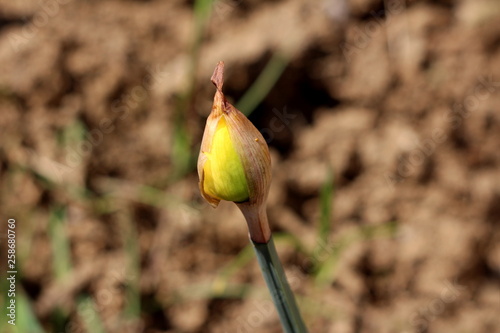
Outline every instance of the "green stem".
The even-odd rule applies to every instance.
[[[307,333],[307,330],[302,319],[293,294],[288,283],[281,263],[277,254],[272,236],[267,243],[258,243],[252,242],[262,273],[272,297],[275,306],[277,310],[285,333]]]

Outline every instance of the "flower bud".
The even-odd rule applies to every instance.
[[[226,100],[222,91],[224,63],[219,62],[211,79],[216,88],[212,110],[207,120],[198,161],[199,188],[202,195],[214,208],[223,200],[235,202],[243,213],[248,223],[251,239],[257,242],[267,242],[270,236],[270,232],[265,211],[265,206],[271,179],[271,162],[268,147],[262,135],[245,116]]]

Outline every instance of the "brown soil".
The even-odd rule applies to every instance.
[[[268,208],[273,231],[297,236],[309,254],[280,239],[276,243],[310,331],[339,333],[418,332],[500,333],[500,3],[495,0],[378,1],[222,0],[216,4],[201,46],[193,98],[188,101],[185,116],[195,155],[214,91],[209,79],[218,60],[226,61],[226,95],[237,101],[251,85],[276,51],[290,60],[282,76],[250,118],[270,143],[274,173]],[[179,107],[190,84],[189,77],[194,27],[192,1],[0,1],[1,219],[15,218],[18,225],[19,287],[25,291],[36,317],[47,332],[88,332],[84,322],[99,318],[108,332],[282,332],[254,257],[226,281],[219,276],[248,243],[245,221],[235,206],[225,202],[215,211],[201,200],[192,163],[185,170],[174,143]],[[330,239],[321,252],[310,252],[317,244],[320,214],[320,192],[332,168],[334,182]],[[54,239],[50,219],[59,210],[63,211],[61,230],[68,240],[71,268],[67,276],[56,276],[56,254],[65,252]],[[312,263],[326,264],[331,253],[337,261],[322,283],[316,282]],[[134,250],[138,253],[138,269],[128,269]],[[86,295],[93,301],[87,310],[77,299]],[[2,273],[5,269],[5,245],[1,246]],[[133,299],[141,306],[135,316]],[[142,184],[157,190],[144,190]]]

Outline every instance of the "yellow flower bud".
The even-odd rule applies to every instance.
[[[265,211],[265,205],[271,179],[271,162],[268,147],[262,135],[245,116],[226,100],[222,91],[224,66],[223,62],[219,62],[211,79],[217,89],[214,98],[212,110],[207,120],[198,161],[199,186],[202,196],[215,208],[221,200],[234,201],[246,217],[252,239],[258,242],[267,242],[270,236],[270,232]]]
[[[203,186],[203,192],[211,197],[221,200],[239,202],[243,202],[249,200],[249,189],[241,160],[233,145],[225,118],[222,116],[219,120],[213,137],[210,152],[202,152],[206,156],[203,168],[204,179]]]

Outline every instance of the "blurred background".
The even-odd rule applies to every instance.
[[[273,0],[154,0],[148,1],[0,0],[0,206],[1,332],[111,333],[120,332],[282,332],[248,239],[245,221],[234,204],[224,203],[214,210],[200,198],[195,165],[205,121],[211,109],[214,88],[209,77],[220,59],[226,63],[225,92],[230,101],[250,118],[269,143],[273,164],[273,180],[267,209],[278,250],[310,331],[339,333],[416,332],[500,333],[500,2],[496,0]],[[7,325],[7,219],[16,219],[17,326]]]

